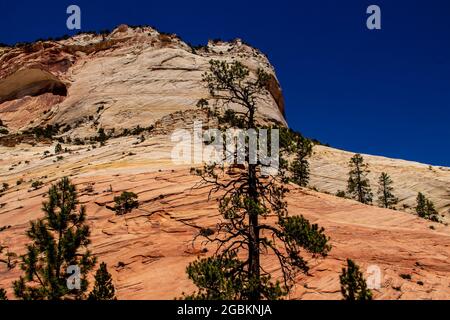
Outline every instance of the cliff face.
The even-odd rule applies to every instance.
[[[186,265],[200,255],[208,255],[191,242],[201,227],[214,227],[218,220],[217,203],[214,198],[208,200],[208,188],[192,189],[199,179],[189,174],[191,165],[175,165],[170,158],[174,144],[169,135],[177,128],[191,129],[195,120],[209,121],[207,116],[195,107],[197,100],[208,95],[200,80],[211,59],[240,60],[254,71],[260,66],[273,76],[269,86],[271,94],[260,107],[259,118],[285,123],[283,96],[272,67],[261,53],[237,40],[231,43],[209,43],[207,47],[193,50],[175,36],[162,34],[151,28],[132,28],[121,26],[108,35],[80,35],[66,40],[41,42],[17,48],[0,48],[0,118],[12,134],[0,136],[0,183],[8,183],[9,187],[0,198],[0,244],[19,254],[24,252],[27,241],[25,233],[30,221],[42,217],[41,202],[50,185],[63,176],[69,176],[77,186],[81,203],[87,206],[87,214],[92,233],[92,249],[99,259],[108,263],[120,299],[171,299],[194,289],[185,274]],[[354,259],[364,270],[374,265],[381,269],[381,288],[373,293],[377,299],[409,299],[448,298],[450,293],[450,230],[448,226],[421,219],[412,213],[416,193],[421,191],[434,201],[440,213],[447,219],[450,205],[450,168],[438,168],[412,162],[365,155],[372,171],[370,178],[375,192],[377,175],[384,170],[392,176],[396,193],[401,202],[397,211],[368,206],[327,194],[345,189],[348,169],[347,165],[352,153],[316,145],[311,161],[311,185],[321,192],[289,185],[288,203],[290,215],[302,214],[313,222],[324,226],[333,246],[330,256],[322,260],[310,259],[311,276],[300,276],[291,298],[318,299],[340,299],[339,274],[347,258]],[[62,143],[63,153],[54,154],[55,141],[43,138],[37,142],[32,136],[13,134],[19,131],[55,123],[66,129],[61,137],[93,137],[101,127],[119,133],[126,129],[153,126],[153,130],[109,139],[104,146],[98,146]],[[109,208],[113,203],[113,198],[125,190],[138,193],[140,207],[127,215],[117,216]],[[19,277],[21,271],[18,266],[10,270],[0,262],[0,284],[12,299],[11,282]],[[279,274],[275,258],[270,256],[266,259],[267,269]],[[43,188],[34,191],[30,183],[36,180],[44,182]],[[410,275],[411,279],[405,279],[401,276]]]
[[[193,109],[199,99],[208,95],[201,81],[202,74],[209,68],[209,59],[237,60],[246,64],[253,72],[260,68],[264,69],[272,76],[268,88],[272,96],[262,104],[259,111],[262,117],[276,120],[283,123],[284,102],[281,90],[272,67],[264,55],[238,40],[228,43],[224,42],[210,43],[204,48],[194,50],[174,35],[161,34],[150,27],[132,28],[122,25],[107,35],[79,35],[69,39],[54,42],[46,41],[6,50],[0,57],[0,118],[13,130],[18,130],[33,126],[41,126],[49,124],[69,125],[74,128],[69,134],[83,137],[95,133],[99,128],[120,130],[137,126],[147,127],[163,117],[177,111]],[[37,104],[40,112],[47,111],[45,115],[35,112]],[[20,109],[21,113],[19,118],[16,111]]]

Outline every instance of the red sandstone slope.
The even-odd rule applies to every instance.
[[[184,272],[188,263],[199,255],[200,244],[192,245],[192,240],[200,226],[214,226],[218,218],[216,201],[207,199],[207,189],[191,189],[197,178],[189,175],[187,167],[174,171],[167,171],[130,175],[126,174],[82,177],[74,179],[80,191],[89,183],[95,181],[93,193],[87,194],[81,191],[81,202],[86,205],[92,233],[92,247],[99,260],[107,262],[111,268],[119,299],[171,299],[194,289]],[[371,265],[378,265],[382,272],[382,288],[375,291],[375,299],[447,299],[450,293],[450,264],[450,228],[423,220],[407,213],[377,208],[292,186],[288,198],[290,214],[302,214],[312,221],[324,226],[333,246],[330,255],[324,259],[310,261],[312,268],[310,276],[300,276],[295,291],[290,298],[314,299],[340,299],[338,275],[347,258],[355,259],[364,269]],[[40,204],[46,188],[30,192],[22,188],[7,194],[3,200],[7,202],[0,212],[0,225],[12,225],[1,233],[1,240],[10,246],[11,251],[22,252],[27,239],[24,235],[29,220],[41,217]],[[117,216],[104,205],[111,203],[113,196],[124,190],[133,191],[139,195],[140,208],[127,215]],[[18,268],[9,271],[0,266],[0,287],[7,287],[19,274]],[[269,270],[277,271],[275,259],[271,259]],[[402,273],[411,275],[411,281],[401,278]],[[105,191],[113,185],[113,192]],[[429,229],[432,224],[436,229]]]

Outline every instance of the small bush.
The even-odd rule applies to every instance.
[[[125,191],[119,196],[114,197],[115,206],[114,207],[116,214],[121,215],[131,212],[133,208],[137,208],[138,207],[138,203],[137,199],[138,197],[135,193],[126,191]]]
[[[37,139],[42,137],[45,138],[53,139],[53,136],[57,134],[58,134],[60,128],[59,124],[51,125],[49,124],[45,127],[36,127],[30,130],[32,132],[28,131],[24,133],[31,133],[35,135]]]
[[[338,197],[345,198],[346,198],[346,194],[345,191],[341,190],[338,190],[335,195]]]
[[[84,145],[85,143],[81,138],[77,137],[73,140],[73,143],[76,145]]]
[[[39,180],[36,180],[32,182],[31,187],[35,190],[36,190],[42,187],[43,186],[43,182]]]
[[[105,134],[105,132],[103,128],[100,128],[98,131],[98,135],[95,139],[95,141],[97,141],[101,143],[103,143],[107,140],[108,140],[109,137]]]
[[[407,280],[411,280],[411,275],[409,274],[400,274],[400,277],[403,279]]]
[[[62,147],[60,143],[58,143],[55,147],[55,151],[54,149],[55,154],[58,154],[62,152]]]
[[[0,192],[4,192],[5,191],[9,188],[9,184],[7,183],[2,183],[2,187],[0,191]]]

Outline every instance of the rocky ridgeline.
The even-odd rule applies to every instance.
[[[131,28],[125,25],[121,25],[109,34],[81,34],[64,40],[54,41],[42,41],[4,49],[0,57],[0,119],[7,123],[10,131],[15,132],[32,127],[58,124],[62,127],[69,125],[71,136],[87,136],[101,128],[119,130],[138,126],[149,126],[164,116],[179,110],[186,110],[194,108],[198,99],[205,96],[207,92],[200,82],[202,74],[208,69],[210,59],[241,60],[253,71],[263,68],[272,76],[268,88],[272,96],[260,107],[261,117],[274,119],[284,124],[284,105],[282,93],[273,69],[266,57],[259,51],[237,40],[231,42],[211,41],[204,47],[190,47],[175,35],[161,33],[150,27]]]

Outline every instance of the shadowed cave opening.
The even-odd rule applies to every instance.
[[[31,69],[33,70],[24,70],[0,82],[0,103],[7,101],[18,99],[28,96],[38,96],[47,93],[51,93],[54,95],[63,96],[67,96],[67,86],[53,75],[41,70]]]

